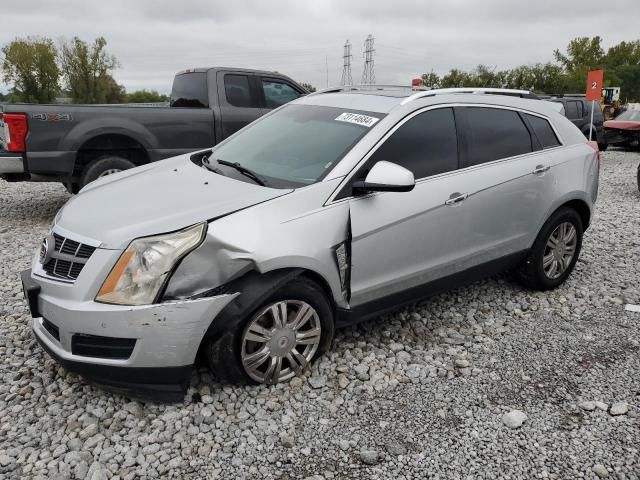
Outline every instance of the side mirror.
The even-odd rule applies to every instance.
[[[364,181],[355,181],[352,187],[354,194],[364,194],[372,192],[405,192],[410,191],[415,187],[415,182],[413,173],[407,169],[394,163],[382,160],[377,162],[371,169],[367,175]]]

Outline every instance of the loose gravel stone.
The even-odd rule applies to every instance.
[[[629,410],[628,405],[626,402],[617,402],[613,404],[612,405],[609,412],[609,413],[614,416],[622,415],[626,414]]]
[[[504,414],[502,418],[502,422],[509,428],[514,429],[521,427],[523,423],[527,420],[527,415],[523,412],[519,410],[513,410]]]
[[[584,410],[588,411],[592,411],[595,410],[596,406],[596,403],[593,401],[584,401],[580,403],[579,404],[578,406]]]
[[[600,464],[595,464],[592,469],[595,474],[600,478],[605,478],[609,476],[608,470],[607,469],[604,465]]]
[[[70,198],[61,184],[0,182],[0,437],[0,479],[86,479],[89,474],[117,480],[228,478],[292,479],[322,476],[326,479],[431,478],[594,479],[594,462],[606,468],[609,478],[638,480],[640,469],[640,413],[636,395],[640,379],[640,314],[624,310],[625,303],[640,304],[640,195],[635,184],[640,154],[612,149],[602,154],[600,194],[592,223],[585,234],[582,253],[569,280],[555,291],[529,292],[505,275],[478,282],[338,331],[330,349],[306,372],[285,385],[222,385],[204,368],[195,369],[184,402],[173,404],[140,401],[96,387],[52,361],[33,338],[19,278],[48,229],[57,210]],[[503,425],[501,415],[517,408],[531,417],[520,429],[511,430]],[[626,402],[627,414],[610,416],[610,403]],[[581,402],[594,402],[595,410],[582,409]],[[360,453],[371,452],[372,465],[364,461]]]
[[[370,465],[374,465],[378,463],[378,453],[374,450],[364,450],[360,451],[359,456],[360,460],[365,464]]]

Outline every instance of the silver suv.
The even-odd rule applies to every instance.
[[[597,194],[599,169],[598,149],[587,143],[581,132],[549,102],[481,92],[415,91],[353,88],[309,95],[271,112],[212,149],[181,156],[104,177],[88,185],[62,208],[22,279],[33,317],[31,326],[38,341],[61,364],[99,382],[139,394],[155,393],[156,398],[183,396],[196,358],[203,359],[221,380],[272,383],[288,380],[302,371],[331,343],[335,329],[492,273],[514,268],[525,285],[542,291],[563,284],[575,266]]]

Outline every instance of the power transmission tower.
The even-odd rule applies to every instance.
[[[352,85],[353,81],[352,79],[351,66],[351,60],[352,56],[351,51],[351,43],[347,40],[344,46],[344,52],[343,56],[344,62],[341,83],[341,85]]]
[[[375,50],[374,49],[374,38],[370,33],[365,41],[365,48],[364,55],[365,61],[361,84],[375,84],[374,62],[373,58]]]

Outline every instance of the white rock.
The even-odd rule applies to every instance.
[[[608,471],[604,465],[600,464],[597,464],[593,466],[592,471],[600,478],[605,478],[609,475]]]
[[[614,416],[623,415],[627,413],[629,409],[628,410],[628,406],[626,402],[617,402],[613,404],[612,405],[609,413]]]
[[[523,412],[519,410],[513,410],[507,413],[502,416],[502,420],[505,425],[511,429],[515,429],[521,427],[523,423],[528,419],[527,415]]]
[[[368,465],[374,465],[378,463],[378,453],[374,450],[363,450],[359,452],[359,457],[362,462]]]
[[[597,404],[593,401],[583,401],[578,404],[578,406],[582,409],[587,411],[591,411],[595,410]]]
[[[313,376],[309,378],[309,384],[315,389],[319,389],[325,387],[327,382],[327,378],[324,374],[319,376]]]

